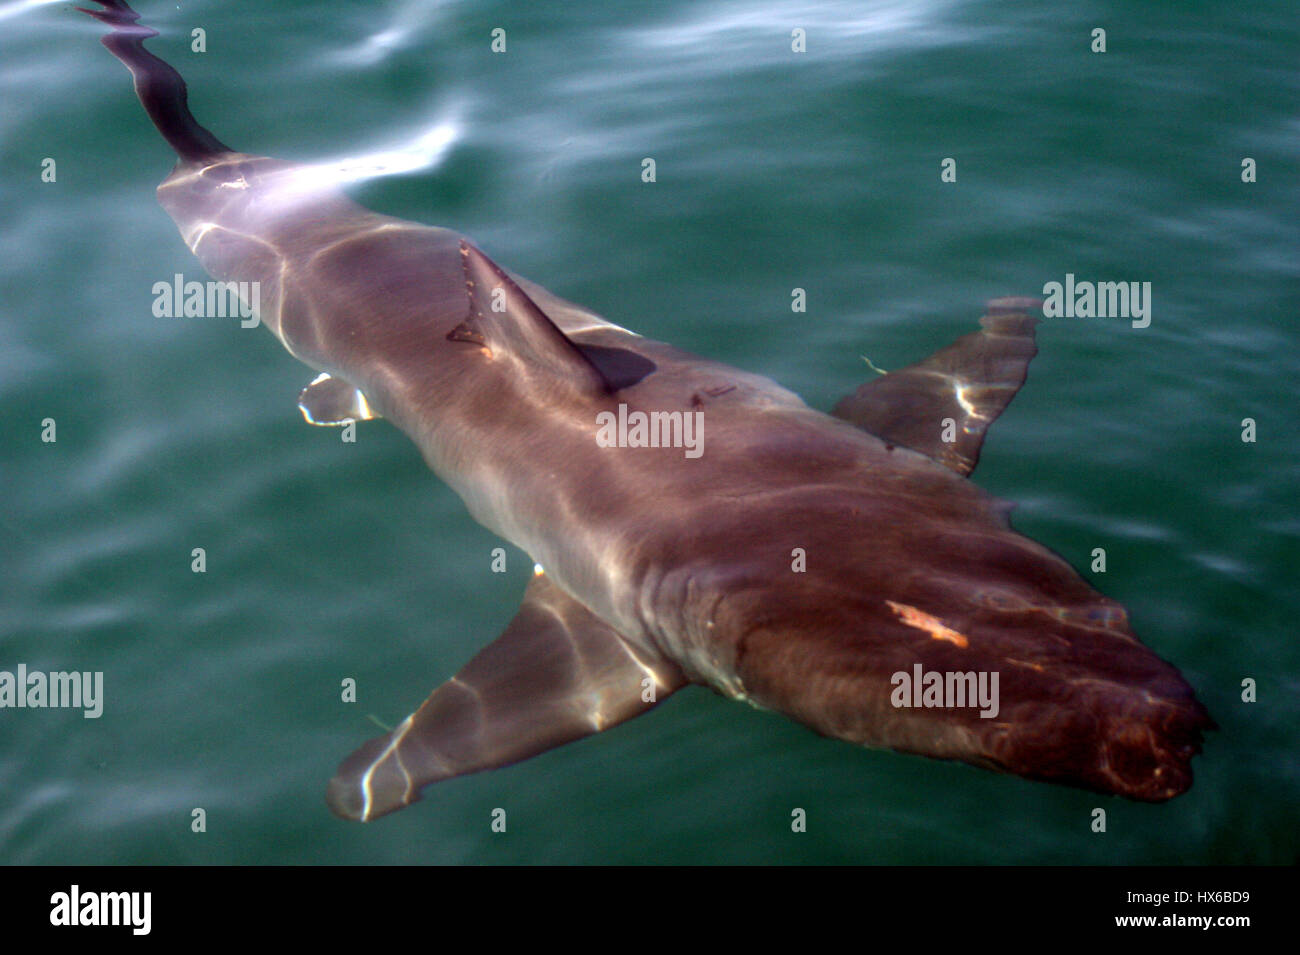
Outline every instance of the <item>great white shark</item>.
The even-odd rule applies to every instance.
[[[1191,761],[1212,721],[1181,674],[1136,639],[1123,606],[1095,591],[1062,557],[1011,529],[1007,505],[969,482],[987,429],[1022,386],[1035,347],[1035,300],[1005,299],[990,303],[978,329],[917,364],[875,377],[825,415],[772,381],[636,335],[504,269],[459,233],[368,212],[311,167],[231,150],[192,118],[181,75],[142,46],[151,31],[123,0],[95,0],[103,10],[86,11],[113,28],[101,42],[132,71],[138,98],[179,159],[156,193],[192,252],[216,280],[258,283],[262,321],[293,355],[320,373],[299,397],[303,416],[320,425],[384,417],[406,433],[479,522],[532,555],[537,568],[507,629],[390,732],[366,743],[342,762],[326,793],[336,814],[365,822],[411,804],[429,783],[512,763],[622,723],[692,683],[788,716],[821,734],[866,746],[887,747],[1155,803],[1181,794],[1192,785]],[[697,425],[700,454],[679,446],[687,424]]]

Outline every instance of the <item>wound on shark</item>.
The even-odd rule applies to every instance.
[[[864,383],[826,415],[768,379],[643,338],[504,269],[459,233],[372,213],[349,199],[321,168],[231,150],[195,121],[180,74],[142,46],[152,32],[122,0],[100,0],[95,16],[113,29],[101,41],[133,74],[139,99],[178,159],[157,197],[206,271],[218,281],[258,283],[262,323],[316,374],[299,398],[304,418],[322,426],[383,417],[411,437],[429,465],[463,500],[476,520],[526,551],[538,566],[507,628],[390,732],[368,741],[342,762],[327,790],[327,803],[343,818],[368,821],[413,803],[434,782],[518,762],[643,714],[691,683],[787,716],[824,735],[865,746],[886,747],[1145,801],[1166,801],[1192,786],[1192,760],[1213,722],[1180,672],[1138,641],[1121,606],[1095,590],[1061,557],[1011,528],[1007,505],[970,483],[986,432],[1024,383],[1035,346],[1037,300],[1009,298],[989,302],[978,328],[932,356]],[[679,450],[601,448],[596,432],[622,415],[679,412],[708,418],[708,451],[693,459]],[[976,707],[894,706],[891,679],[895,673],[998,674],[997,718],[984,719]],[[796,573],[789,558],[797,548],[808,557]]]

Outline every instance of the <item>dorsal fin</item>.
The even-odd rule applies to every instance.
[[[889,373],[863,385],[837,404],[832,413],[883,439],[920,452],[966,476],[976,467],[987,427],[1003,412],[1025,380],[1028,364],[1037,352],[1033,336],[1037,320],[1027,312],[1042,306],[1038,299],[1007,298],[990,301],[980,321],[982,330],[966,335],[923,361]]]
[[[483,345],[497,357],[511,359],[518,363],[521,374],[530,376],[540,372],[557,382],[592,396],[609,394],[616,390],[586,354],[566,336],[529,296],[494,262],[469,242],[461,239],[460,248],[469,304],[468,318],[448,335],[449,339]]]

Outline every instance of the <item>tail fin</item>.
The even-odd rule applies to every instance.
[[[146,39],[158,35],[157,31],[138,23],[139,15],[122,0],[95,0],[104,10],[100,11],[78,8],[114,29],[100,40],[132,73],[136,92],[149,117],[162,135],[183,160],[198,162],[232,151],[198,123],[189,111],[187,103],[187,90],[184,80],[174,68],[145,49],[143,44]]]

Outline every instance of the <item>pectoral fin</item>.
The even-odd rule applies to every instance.
[[[1025,381],[1028,364],[1035,354],[1034,327],[1038,320],[1027,313],[1042,304],[1033,299],[1000,299],[990,302],[980,322],[983,330],[966,335],[923,361],[883,375],[863,385],[837,405],[832,413],[883,439],[923,453],[965,477],[976,467],[987,427],[1002,413]]]
[[[417,801],[424,786],[447,778],[506,765],[607,728],[646,711],[686,682],[673,663],[630,646],[620,635],[539,572],[529,584],[522,607],[501,636],[472,659],[458,674],[435,690],[428,700],[389,735],[370,740],[342,763],[328,789],[327,800],[333,812],[343,817],[366,822]]]
[[[362,392],[347,382],[322,373],[301,392],[299,398],[299,408],[308,423],[322,426],[341,425],[350,421],[370,420],[379,416],[372,408]]]

